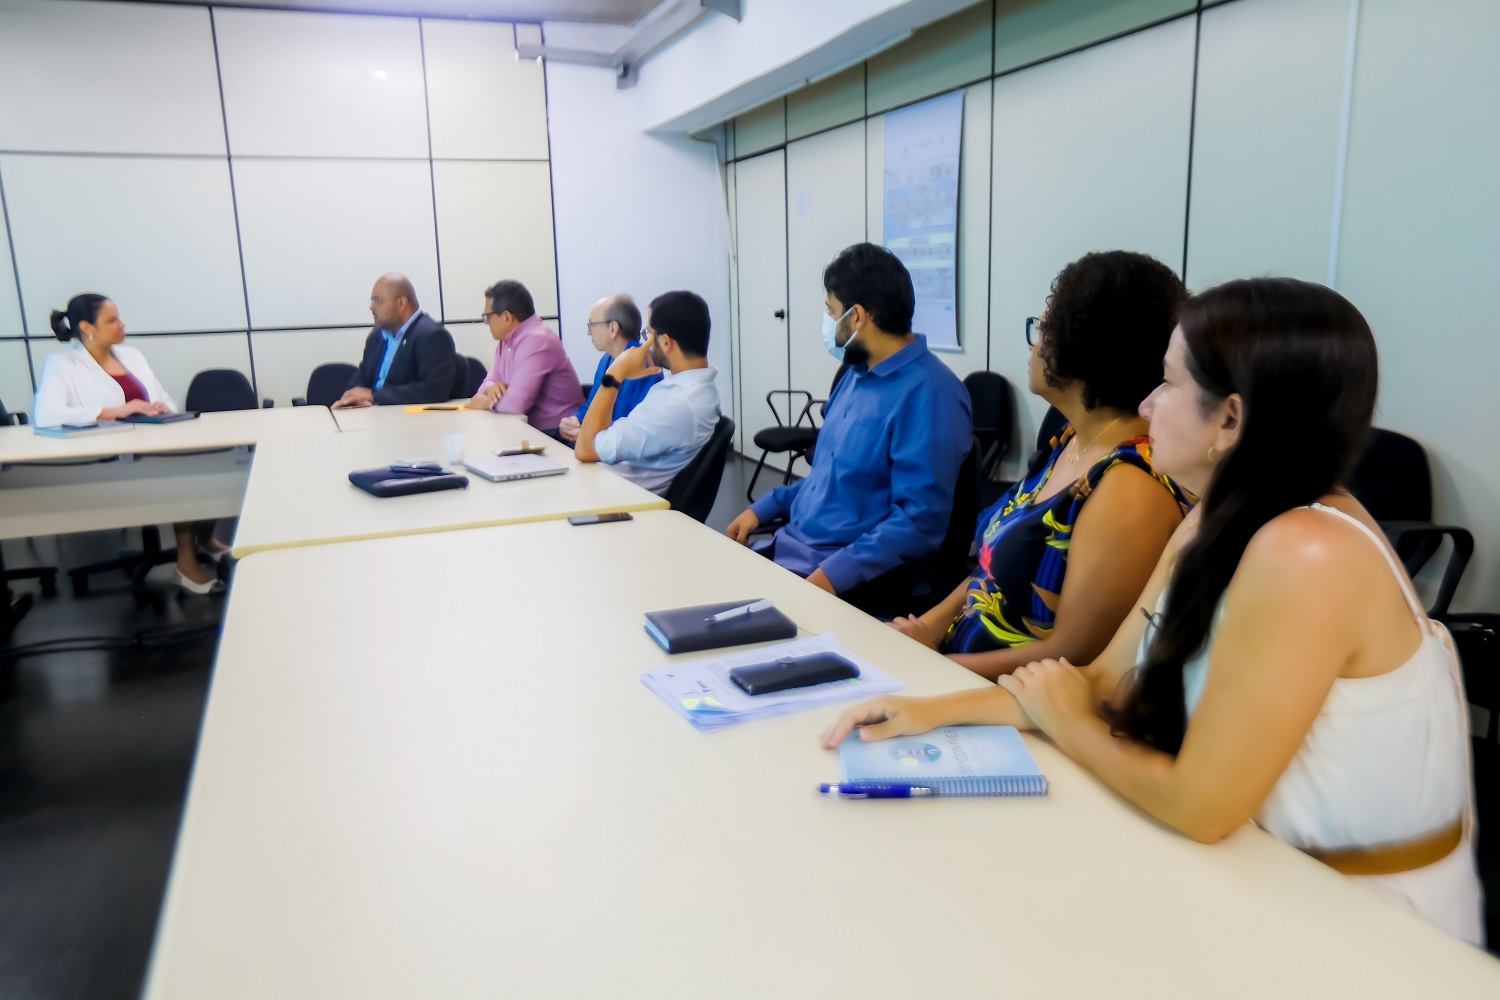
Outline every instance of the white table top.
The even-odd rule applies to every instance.
[[[446,426],[450,428],[442,433],[464,432],[476,422],[487,418],[518,419],[524,421],[524,415],[497,415],[487,411],[466,409],[467,398],[431,405],[441,407],[453,407],[457,409],[426,409],[421,412],[411,413],[403,405],[374,406],[342,409],[330,411],[341,430],[352,431],[406,427],[420,421],[422,426]]]
[[[476,413],[472,416],[449,414],[409,415],[410,423],[392,428],[267,442],[258,447],[232,549],[236,558],[267,549],[516,523],[607,511],[635,511],[667,507],[665,500],[615,474],[604,465],[578,463],[571,450],[517,418]],[[546,444],[545,457],[569,468],[565,475],[495,484],[468,472],[469,488],[398,498],[375,498],[348,483],[350,471],[383,466],[397,460],[426,457],[444,461],[443,436],[448,433],[446,417],[465,422],[465,455],[484,457],[494,448]]]
[[[203,413],[198,419],[159,425],[141,424],[126,432],[68,438],[55,438],[36,434],[31,426],[0,427],[0,464],[104,457],[125,454],[145,454],[210,449],[256,444],[274,437],[335,434],[339,431],[328,408],[308,406]]]
[[[668,997],[1055,997],[1500,996],[1500,965],[1249,826],[1215,847],[1194,844],[1129,807],[1041,739],[1028,740],[1053,789],[1047,798],[848,803],[820,800],[813,787],[839,775],[837,760],[814,741],[834,713],[825,709],[700,735],[641,686],[639,673],[668,659],[641,630],[643,611],[768,596],[809,632],[827,630],[922,695],[982,683],[963,670],[676,512],[647,512],[628,523],[579,528],[556,522],[264,553],[238,567],[146,993],[147,998]]]

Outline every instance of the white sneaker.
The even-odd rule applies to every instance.
[[[223,582],[216,578],[204,583],[199,583],[192,580],[183,575],[180,570],[174,568],[171,577],[171,581],[185,592],[197,595],[208,595],[220,592],[224,589]]]

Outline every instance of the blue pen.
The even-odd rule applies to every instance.
[[[931,787],[889,784],[824,783],[819,785],[819,792],[825,796],[847,799],[897,799],[933,797],[936,793]]]

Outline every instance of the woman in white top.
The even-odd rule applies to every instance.
[[[157,415],[175,412],[175,404],[139,351],[123,344],[126,329],[115,303],[102,295],[86,293],[72,297],[66,312],[52,311],[51,328],[59,341],[78,340],[71,350],[46,358],[34,403],[33,418],[35,425],[85,424],[98,420],[122,419],[134,415]],[[215,575],[198,565],[198,551],[217,561],[228,548],[212,537],[213,522],[173,524],[177,547],[177,563],[172,579],[179,587],[191,593],[207,594],[223,588]]]
[[[1339,487],[1368,435],[1377,389],[1377,353],[1367,322],[1347,300],[1323,286],[1283,278],[1230,282],[1187,301],[1165,357],[1165,381],[1140,407],[1150,422],[1156,468],[1204,498],[1174,536],[1133,613],[1095,663],[1078,668],[1063,660],[1040,660],[999,679],[999,687],[932,698],[887,697],[848,710],[822,737],[833,748],[857,725],[867,741],[954,724],[1008,724],[1041,729],[1062,749],[1135,805],[1200,842],[1218,842],[1249,820],[1454,935],[1482,944],[1480,892],[1471,848],[1467,713],[1455,658],[1443,627],[1427,620],[1392,552],[1361,505]]]

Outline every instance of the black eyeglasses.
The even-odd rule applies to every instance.
[[[481,314],[482,321],[487,323],[490,318],[499,315],[497,312],[486,311]]]
[[[1029,347],[1035,346],[1040,336],[1042,320],[1038,317],[1033,316],[1027,318],[1025,322],[1025,330],[1026,342]]]

